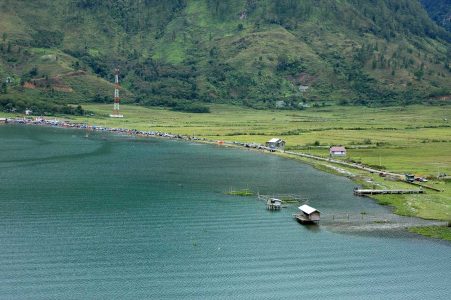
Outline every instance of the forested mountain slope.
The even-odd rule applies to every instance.
[[[385,105],[402,102],[439,101],[451,93],[450,61],[451,57],[450,34],[431,20],[418,0],[218,0],[101,0],[0,0],[0,75],[3,83],[9,76],[12,82],[1,86],[0,105],[23,107],[33,102],[43,106],[49,103],[79,103],[87,101],[111,101],[113,69],[119,66],[125,101],[152,105],[175,105],[180,102],[215,102],[238,103],[260,108],[273,107],[282,100],[288,106],[296,107],[301,103],[325,103],[331,101],[345,103]]]
[[[441,26],[442,26],[449,31],[451,31],[451,0],[421,0],[421,2],[433,20],[437,22]]]

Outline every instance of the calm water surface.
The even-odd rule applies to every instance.
[[[0,299],[203,299],[298,299],[302,298],[409,299],[448,299],[451,292],[451,243],[426,239],[400,231],[354,233],[338,232],[332,226],[304,227],[295,222],[291,216],[297,208],[290,207],[276,213],[265,211],[263,203],[254,199],[227,196],[223,193],[231,188],[249,188],[264,194],[291,193],[301,194],[310,200],[310,204],[325,213],[330,212],[357,214],[363,211],[373,214],[390,215],[389,209],[375,204],[370,199],[352,197],[353,183],[347,179],[320,172],[308,166],[270,155],[157,139],[138,139],[92,133],[88,139],[83,131],[3,125],[0,131]]]

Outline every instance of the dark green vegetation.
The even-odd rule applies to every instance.
[[[243,104],[257,108],[274,107],[279,100],[279,106],[304,108],[305,104],[318,105],[332,101],[342,104],[387,105],[396,103],[445,102],[451,93],[450,58],[450,33],[434,23],[417,0],[347,1],[285,0],[281,1],[259,0],[208,0],[132,1],[56,0],[16,1],[0,0],[0,68],[2,108],[8,110],[9,103],[18,110],[33,103],[45,112],[57,112],[69,109],[64,104],[89,102],[111,102],[113,73],[115,66],[121,69],[122,94],[125,101],[151,105],[169,106],[177,110],[206,112],[206,106],[191,104],[201,102],[222,102]],[[7,77],[11,77],[13,83],[4,83]]]
[[[432,19],[445,28],[449,31],[451,31],[451,0],[421,0],[421,2],[425,8]]]

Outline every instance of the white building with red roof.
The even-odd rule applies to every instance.
[[[346,148],[343,146],[334,146],[330,147],[330,155],[333,156],[346,156],[347,152]]]

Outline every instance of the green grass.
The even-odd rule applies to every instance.
[[[417,227],[409,229],[412,232],[420,234],[426,236],[451,241],[451,227],[439,226],[431,226],[429,227]]]
[[[240,190],[231,190],[225,193],[228,195],[238,196],[245,197],[253,196],[255,195],[254,192],[248,189],[244,189]]]

